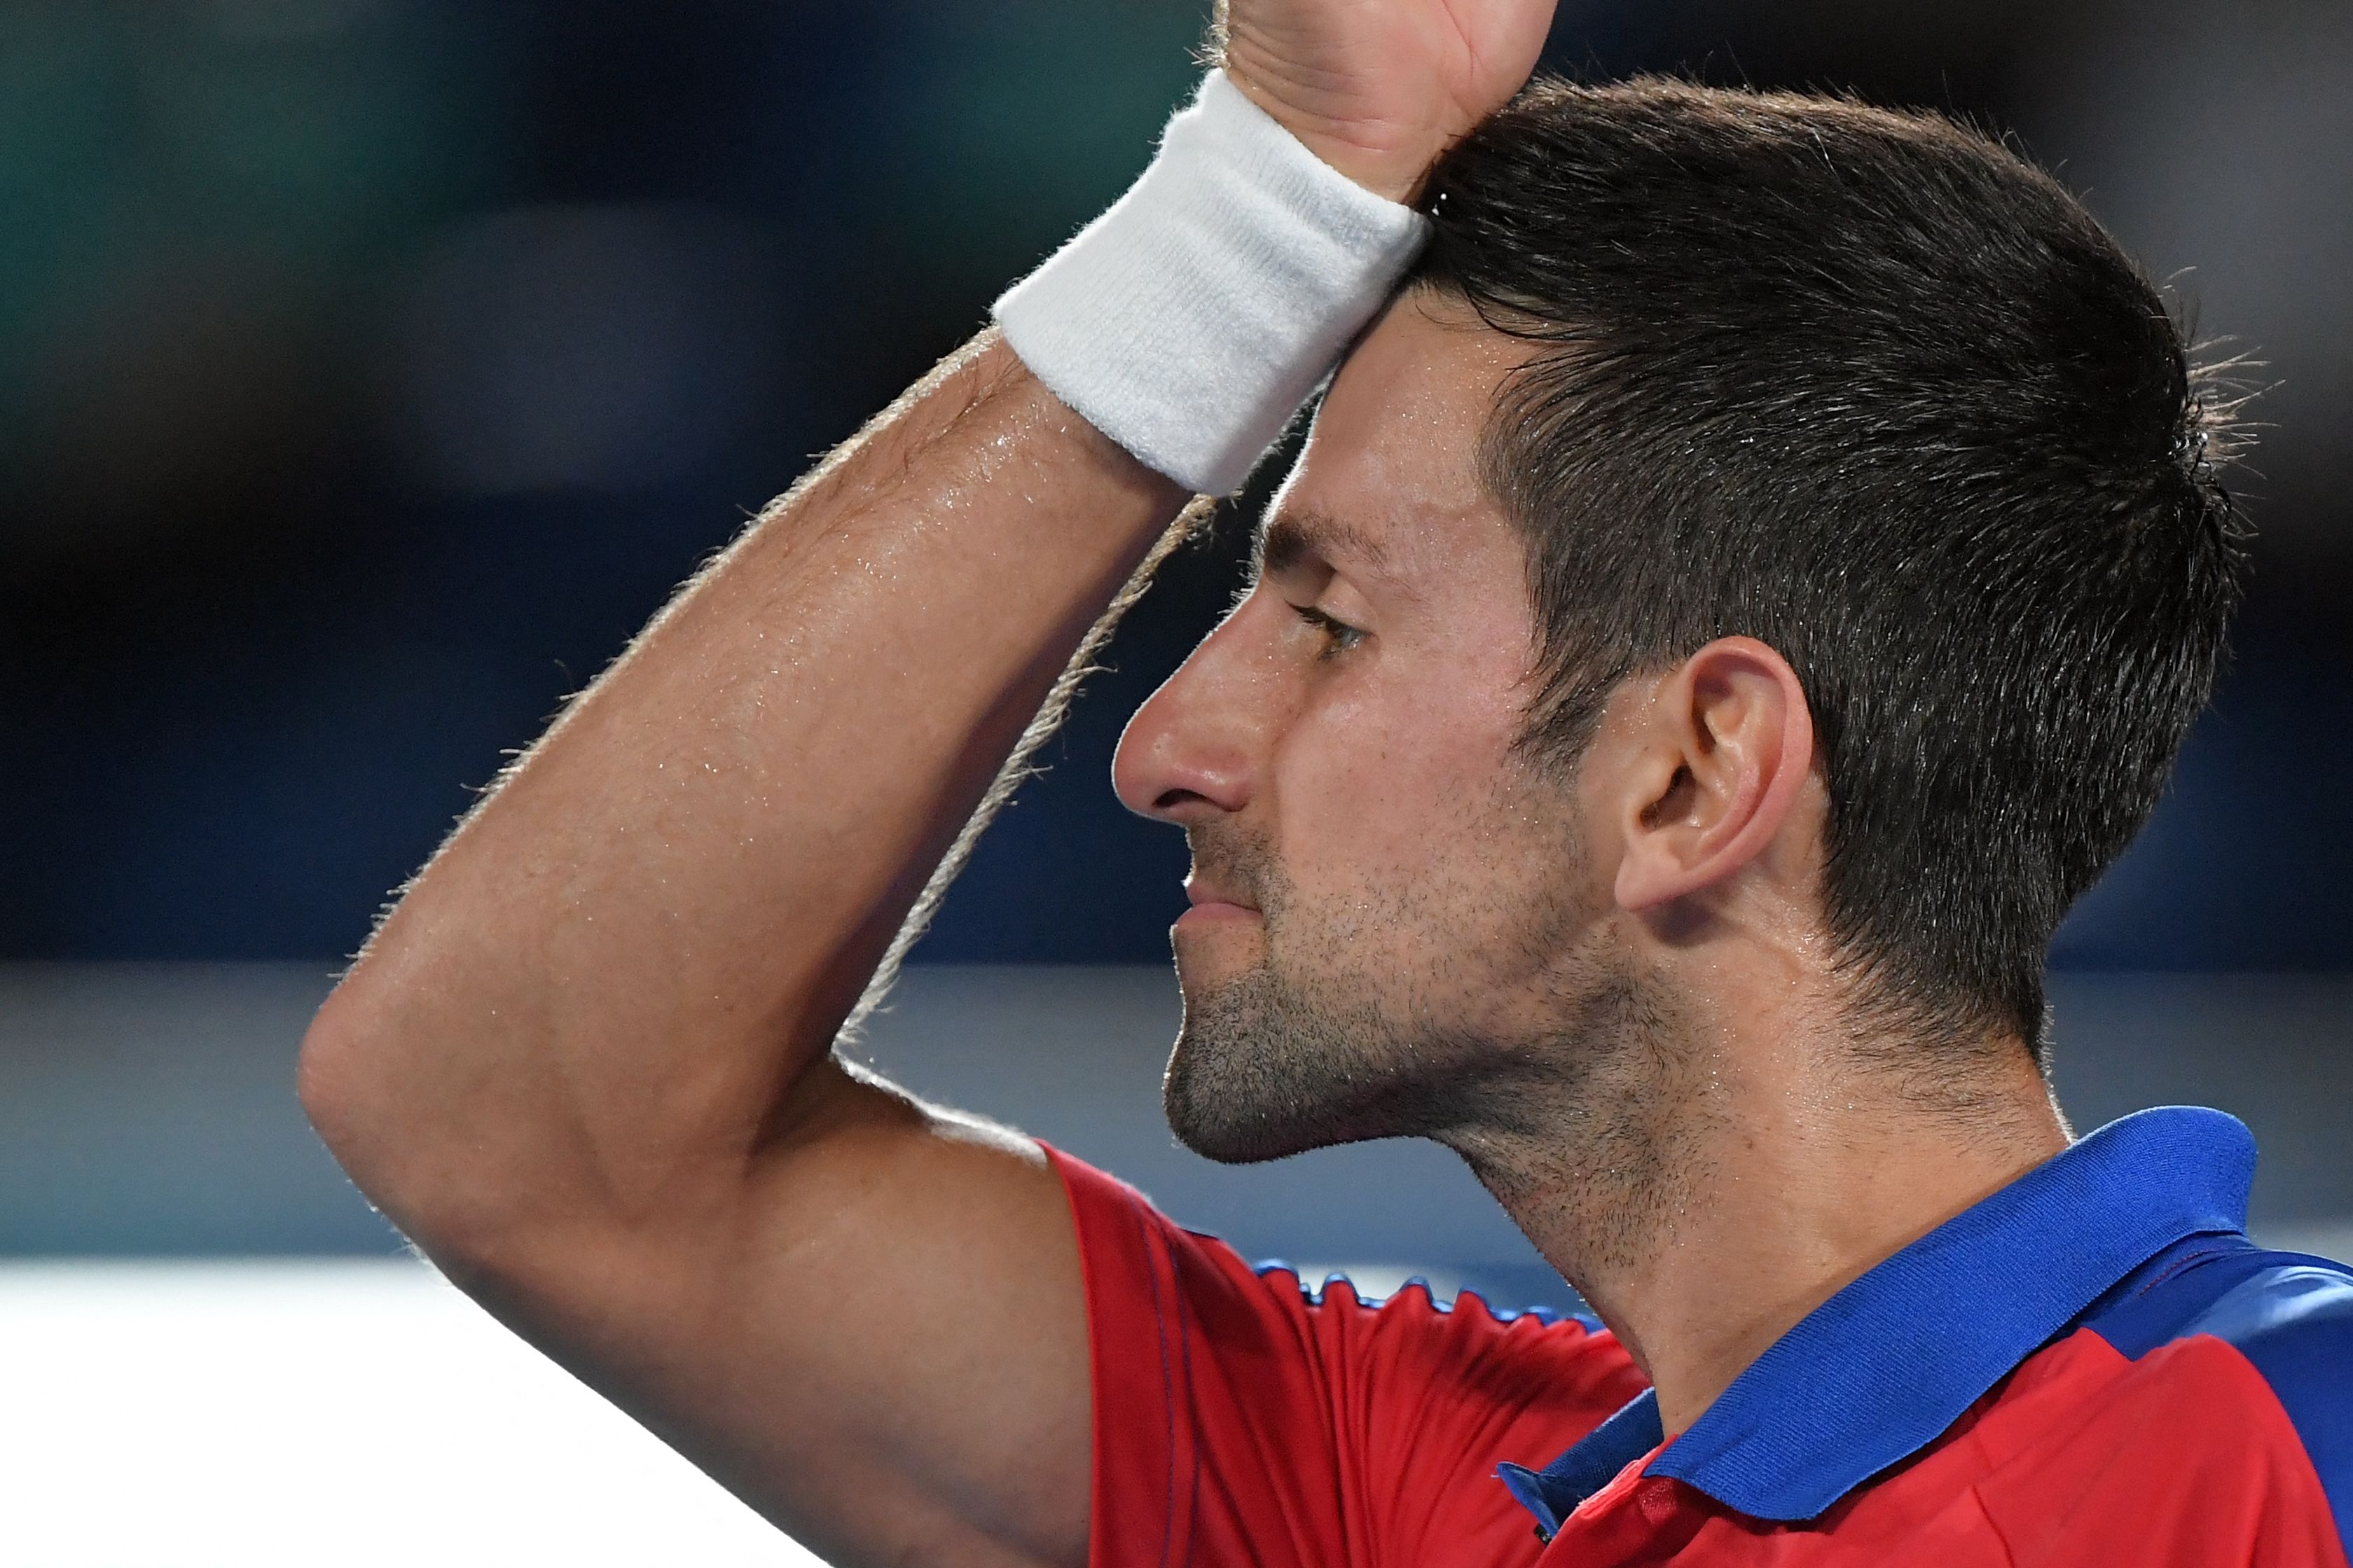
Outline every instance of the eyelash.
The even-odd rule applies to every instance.
[[[1314,606],[1293,605],[1293,608],[1301,619],[1323,633],[1326,640],[1325,646],[1318,654],[1318,658],[1329,658],[1356,646],[1365,635],[1361,629],[1343,622]]]

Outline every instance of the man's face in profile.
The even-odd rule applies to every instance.
[[[1173,933],[1187,1014],[1167,1076],[1166,1110],[1180,1139],[1213,1159],[1252,1161],[1362,1138],[1444,1131],[1486,1111],[1474,1103],[1556,1037],[1599,983],[1592,956],[1608,889],[1595,885],[1571,785],[1519,749],[1536,647],[1522,537],[1479,481],[1475,455],[1501,380],[1526,350],[1457,307],[1410,296],[1395,306],[1349,358],[1323,405],[1303,457],[1271,510],[1260,577],[1247,596],[1129,724],[1113,773],[1125,804],[1186,827],[1194,853],[1190,909]]]

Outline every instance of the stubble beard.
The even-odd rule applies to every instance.
[[[1331,1145],[1393,1137],[1430,1137],[1467,1154],[1540,1135],[1581,1072],[1592,998],[1617,987],[1598,955],[1594,910],[1580,903],[1581,869],[1572,830],[1511,846],[1493,865],[1462,867],[1457,886],[1430,888],[1425,879],[1351,899],[1339,912],[1305,908],[1264,841],[1230,823],[1195,834],[1195,862],[1223,886],[1243,889],[1259,904],[1264,929],[1258,960],[1239,973],[1186,987],[1184,1019],[1163,1085],[1170,1128],[1184,1145],[1221,1163],[1258,1163]]]
[[[1258,962],[1213,984],[1191,984],[1163,1089],[1167,1121],[1185,1146],[1221,1163],[1261,1163],[1323,1147],[1394,1137],[1425,1137],[1455,1151],[1567,1279],[1588,1293],[1670,1241],[1712,1175],[1707,1155],[1713,1079],[1669,988],[1620,947],[1601,914],[1567,893],[1582,879],[1572,849],[1549,889],[1521,887],[1516,909],[1457,920],[1463,900],[1396,896],[1370,924],[1412,931],[1420,962],[1368,968],[1350,941],[1366,921],[1335,922],[1303,910],[1262,845],[1230,837],[1210,846],[1220,881],[1259,899],[1267,929]],[[1518,932],[1510,942],[1465,942],[1465,931]]]
[[[1271,1161],[1318,1147],[1430,1131],[1438,1120],[1438,1082],[1428,1069],[1429,1047],[1396,1040],[1388,1021],[1360,1005],[1352,1007],[1310,990],[1269,959],[1185,1001],[1184,1018],[1164,1084],[1165,1109],[1173,1132],[1188,1149],[1224,1163]]]

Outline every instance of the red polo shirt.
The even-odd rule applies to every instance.
[[[2243,1126],[2215,1111],[2169,1108],[2116,1122],[1873,1268],[1773,1344],[1687,1431],[1663,1442],[1653,1397],[1616,1340],[1589,1321],[1496,1312],[1467,1293],[1449,1310],[1414,1287],[1385,1304],[1361,1300],[1344,1279],[1311,1294],[1288,1269],[1254,1270],[1219,1242],[1181,1230],[1131,1189],[1051,1150],[1076,1216],[1089,1296],[1094,1402],[1092,1562],[1100,1568],[1186,1564],[1316,1568],[1598,1568],[1604,1564],[2177,1564],[2347,1568],[2343,1534],[2353,1530],[2353,1272],[2334,1262],[2259,1250],[2242,1234],[2254,1149]]]

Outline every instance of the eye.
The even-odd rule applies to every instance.
[[[1356,646],[1366,635],[1361,629],[1343,622],[1314,606],[1293,605],[1293,608],[1301,619],[1322,633],[1324,638],[1324,646],[1318,653],[1318,658],[1328,658]]]

